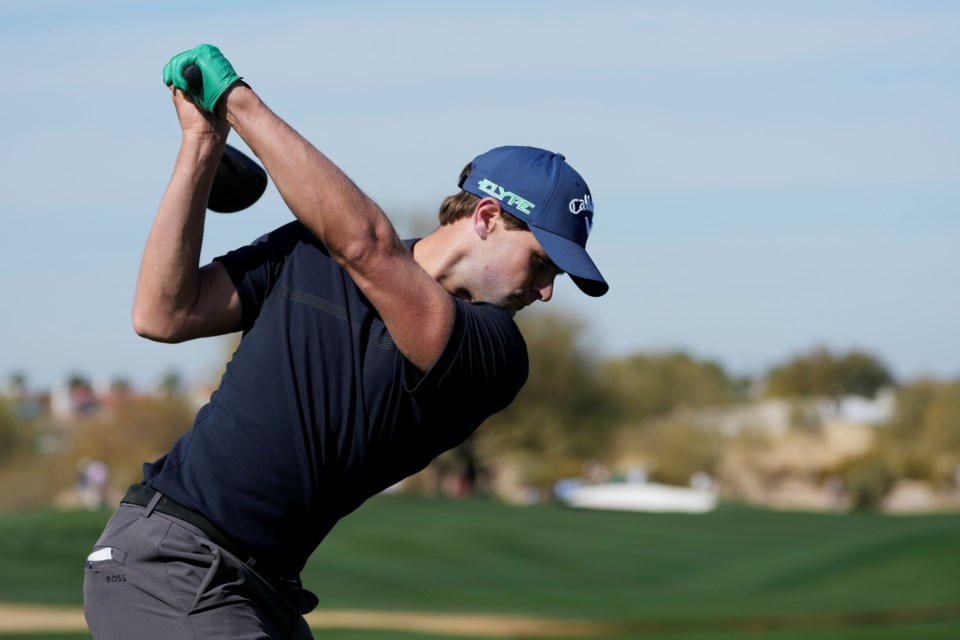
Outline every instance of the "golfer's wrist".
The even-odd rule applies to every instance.
[[[233,118],[246,107],[258,100],[256,95],[248,84],[242,80],[239,80],[227,89],[217,102],[215,109],[215,114],[220,117],[226,120],[233,126],[236,125]]]
[[[226,141],[225,137],[209,133],[184,132],[178,158],[178,165],[191,167],[195,170],[211,166],[215,167],[223,153]]]

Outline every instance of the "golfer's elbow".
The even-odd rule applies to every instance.
[[[132,312],[132,326],[137,335],[153,341],[165,343],[180,343],[199,338],[226,334],[241,330],[242,309],[239,295],[229,275],[218,261],[202,268],[195,287],[180,285],[165,288],[139,285],[136,292]]]
[[[378,265],[382,263],[382,259],[395,251],[400,243],[392,226],[385,220],[375,220],[368,224],[362,233],[357,233],[331,251],[338,263],[352,273],[367,274]]]
[[[133,329],[138,336],[157,342],[166,343],[176,343],[184,341],[184,337],[179,329],[180,325],[171,314],[161,312],[149,305],[137,302],[134,306],[132,317]]]
[[[141,337],[155,342],[166,343],[176,343],[183,342],[184,338],[180,337],[177,332],[156,325],[151,323],[143,323],[135,319],[133,327],[137,335]]]

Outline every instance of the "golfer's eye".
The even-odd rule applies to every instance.
[[[564,272],[545,256],[535,252],[532,256],[532,265],[536,273],[550,272],[554,277],[564,275]]]

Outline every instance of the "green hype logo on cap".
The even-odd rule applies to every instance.
[[[522,197],[512,192],[506,190],[487,179],[482,179],[478,184],[478,188],[482,191],[496,198],[503,203],[506,198],[506,203],[517,208],[521,212],[525,214],[531,214],[530,209],[534,208],[536,205]]]

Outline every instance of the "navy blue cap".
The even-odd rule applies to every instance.
[[[526,223],[550,259],[571,278],[584,293],[596,297],[604,295],[610,288],[584,248],[593,225],[594,208],[592,198],[586,182],[566,161],[563,155],[534,147],[514,146],[502,146],[491,150],[475,158],[472,163],[471,172],[460,185],[460,189],[481,197],[493,197],[499,201],[502,209]]]

